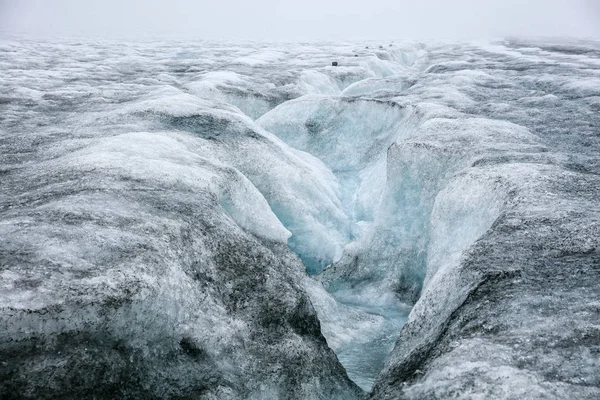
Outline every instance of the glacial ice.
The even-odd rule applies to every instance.
[[[502,187],[500,182],[489,182],[487,176],[476,170],[472,171],[467,170],[455,177],[437,194],[430,218],[430,225],[429,242],[427,250],[427,266],[424,287],[428,286],[430,280],[434,277],[440,277],[444,275],[442,270],[452,268],[458,264],[463,253],[478,239],[485,234],[500,215],[506,201],[506,190]]]
[[[274,213],[293,234],[289,241],[289,246],[303,257],[307,267],[323,264],[339,257],[342,246],[347,241],[349,222],[340,208],[337,182],[331,172],[315,157],[291,148],[270,133],[257,126],[249,119],[227,104],[216,105],[187,94],[177,94],[169,97],[162,93],[158,99],[144,101],[134,106],[133,112],[155,114],[169,126],[196,133],[201,139],[179,138],[190,142],[197,152],[208,159],[215,159],[222,163],[235,167],[247,177],[265,197]],[[217,141],[211,140],[216,136],[222,140]]]
[[[0,150],[0,328],[0,398],[7,394],[49,398],[77,392],[80,396],[151,398],[360,398],[365,390],[370,398],[597,398],[600,394],[598,351],[598,303],[600,252],[600,196],[598,44],[510,40],[494,43],[364,43],[259,45],[199,42],[38,42],[18,39],[0,41]]]
[[[308,69],[307,71],[303,71],[299,78],[299,86],[301,87],[304,94],[312,94],[335,95],[339,94],[341,91],[336,81],[325,73]]]
[[[340,186],[342,207],[351,220],[355,222],[371,218],[384,186],[384,175],[385,151],[394,141],[403,135],[404,122],[408,113],[398,104],[391,102],[312,95],[306,95],[278,106],[260,118],[257,123],[293,147],[307,152],[317,157],[335,174]]]

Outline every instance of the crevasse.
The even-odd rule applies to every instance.
[[[303,151],[319,159],[335,177],[339,206],[345,217],[345,224],[325,224],[330,231],[326,241],[313,242],[311,229],[295,226],[289,215],[273,210],[292,233],[289,245],[303,259],[309,274],[314,276],[333,297],[313,288],[309,292],[319,313],[325,335],[352,379],[367,391],[371,388],[413,305],[419,297],[423,287],[443,265],[454,261],[492,225],[502,206],[501,196],[489,195],[485,185],[476,183],[466,191],[451,179],[455,173],[467,165],[472,156],[450,146],[450,151],[437,144],[446,124],[452,124],[451,120],[438,118],[452,113],[442,107],[437,106],[435,118],[431,118],[431,106],[406,101],[401,93],[415,83],[423,66],[413,60],[409,65],[402,56],[396,63],[396,73],[355,81],[339,94],[309,94],[281,104],[259,118],[256,123],[292,147]],[[465,122],[464,135],[475,138],[481,129],[503,125],[489,120],[474,120]],[[333,301],[346,308],[346,313],[325,304]],[[322,251],[329,245],[330,251]]]

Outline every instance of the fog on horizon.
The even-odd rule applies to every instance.
[[[477,39],[507,36],[556,36],[600,38],[600,1],[594,0],[385,0],[306,0],[302,1],[258,0],[251,2],[239,0],[202,1],[184,0],[107,0],[103,1],[57,0],[0,0],[0,33],[29,35],[39,37],[56,36],[91,37],[179,37],[214,40],[243,40],[288,41],[384,39]]]

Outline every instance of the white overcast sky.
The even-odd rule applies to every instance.
[[[293,0],[214,0],[0,0],[0,32],[44,36],[157,37],[164,36],[219,40],[242,39],[276,41],[309,40],[403,39],[480,39],[505,36],[559,36],[600,38],[600,0]]]

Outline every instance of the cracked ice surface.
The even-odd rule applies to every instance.
[[[600,45],[594,42],[508,40],[495,43],[394,43],[287,44],[283,45],[195,42],[31,41],[7,38],[0,41],[0,308],[0,394],[51,399],[65,395],[146,398],[358,398],[371,389],[370,398],[596,398],[600,396],[599,334],[600,196]]]

